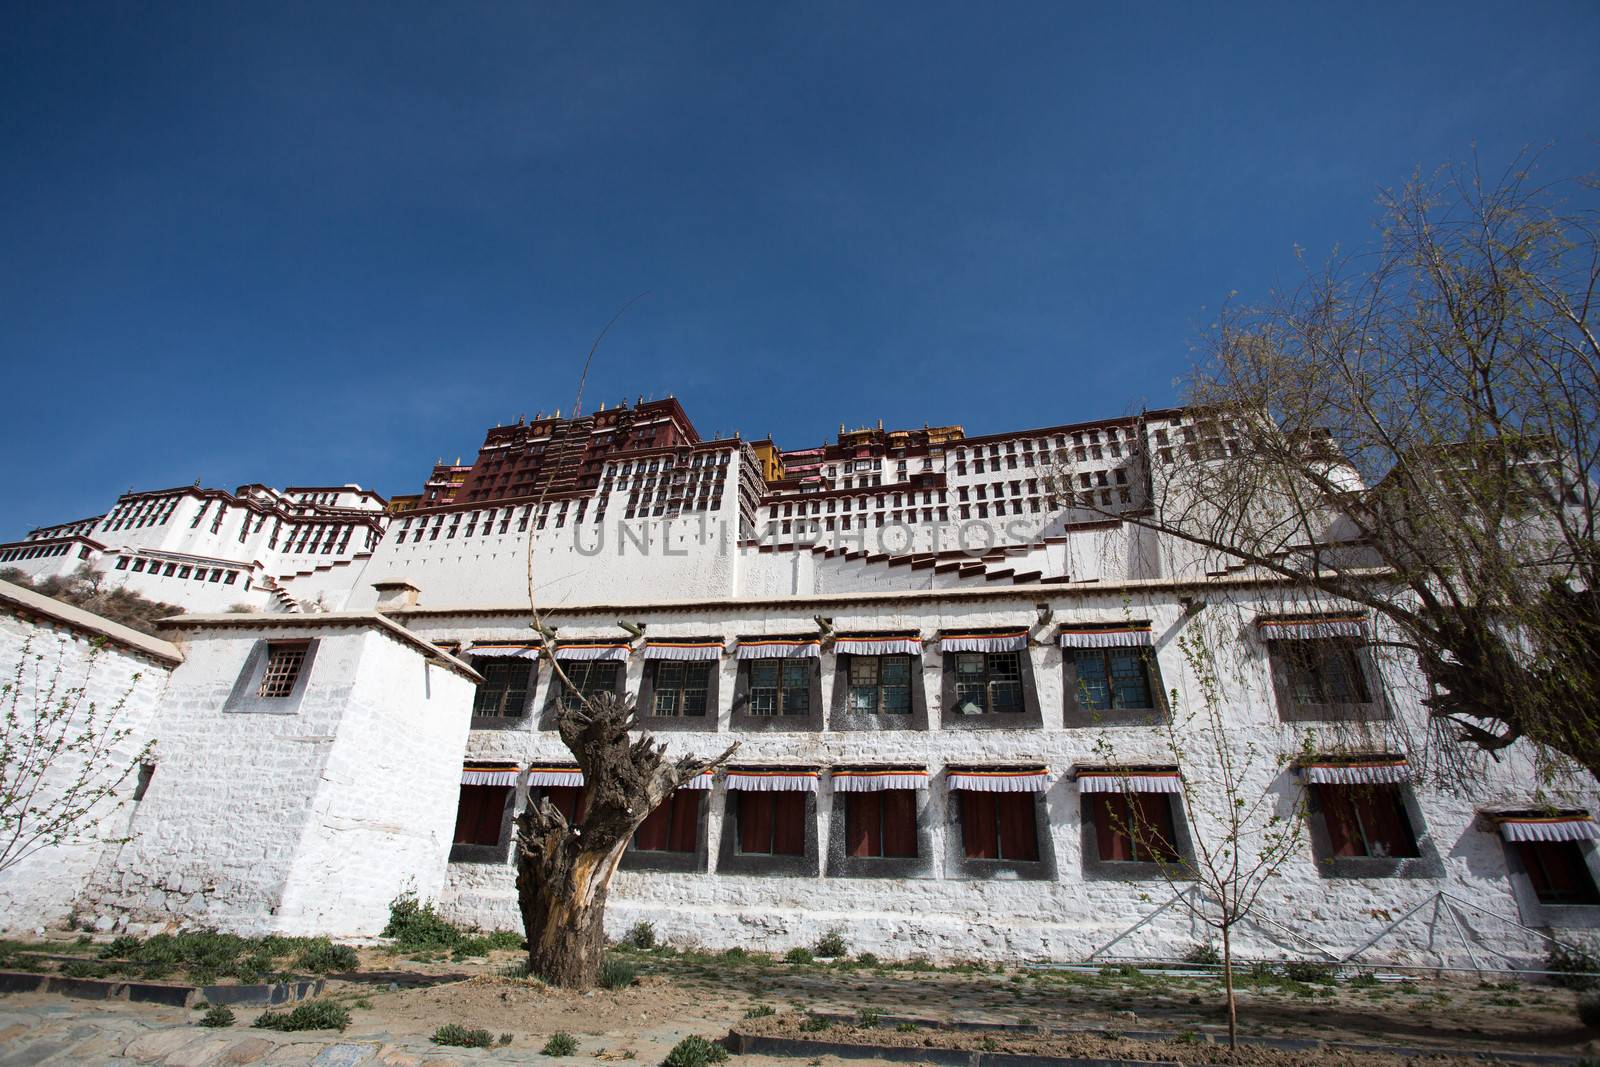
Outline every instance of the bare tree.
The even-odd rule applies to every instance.
[[[1187,388],[1188,418],[1182,426],[1150,425],[1142,468],[1148,506],[1117,513],[1125,521],[1190,545],[1206,571],[1241,568],[1373,613],[1381,638],[1415,655],[1430,686],[1424,702],[1442,735],[1494,753],[1525,737],[1546,753],[1562,753],[1600,777],[1600,489],[1600,344],[1594,320],[1600,275],[1600,221],[1592,179],[1539,186],[1522,163],[1493,181],[1471,166],[1452,167],[1384,196],[1382,237],[1372,249],[1309,272],[1298,289],[1223,312]]]
[[[133,675],[126,689],[108,706],[88,697],[101,649],[96,646],[85,659],[79,679],[62,649],[53,658],[35,650],[31,640],[23,642],[14,670],[0,687],[0,873],[41,850],[80,840],[115,799],[117,791],[135,769],[149,758],[154,742],[148,742],[130,757],[124,750],[132,729],[124,724],[124,712],[140,676]]]
[[[1291,775],[1288,790],[1273,789],[1290,757],[1264,748],[1255,732],[1238,730],[1225,719],[1229,702],[1223,678],[1233,673],[1217,669],[1217,649],[1225,647],[1218,634],[1210,634],[1200,618],[1191,617],[1177,643],[1198,691],[1196,700],[1186,703],[1176,687],[1169,694],[1169,713],[1159,728],[1161,742],[1184,784],[1177,795],[1189,841],[1189,849],[1179,849],[1174,831],[1146,799],[1162,795],[1143,791],[1138,769],[1123,767],[1119,778],[1122,805],[1110,811],[1111,824],[1132,842],[1136,857],[1151,860],[1190,916],[1219,935],[1229,1045],[1237,1047],[1237,1001],[1234,985],[1234,930],[1251,916],[1285,863],[1301,852],[1305,838],[1303,785]],[[1104,734],[1095,741],[1095,750],[1117,770],[1120,746]]]

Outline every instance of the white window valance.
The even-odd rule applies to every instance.
[[[1344,615],[1264,617],[1257,619],[1258,634],[1265,640],[1292,639],[1319,639],[1345,637],[1365,638],[1367,633],[1365,616],[1360,614]]]
[[[900,637],[840,636],[835,639],[834,646],[835,652],[853,655],[905,655],[920,656],[922,651],[922,643],[919,637]]]
[[[1307,783],[1321,785],[1399,784],[1411,781],[1410,769],[1405,759],[1401,758],[1342,762],[1317,762],[1305,764],[1301,768]]]
[[[1182,780],[1178,770],[1141,770],[1122,773],[1112,770],[1080,770],[1076,776],[1080,793],[1153,793],[1174,794],[1182,792]]]
[[[1594,840],[1600,839],[1600,827],[1586,814],[1547,817],[1527,816],[1506,816],[1496,818],[1499,831],[1503,839],[1509,842],[1552,842]]]
[[[737,659],[742,660],[777,658],[820,658],[820,638],[740,638],[737,650]]]
[[[537,643],[513,642],[475,642],[464,651],[466,655],[487,658],[514,658],[535,660],[539,658],[542,646]]]
[[[1049,785],[1049,771],[1044,768],[1031,769],[1010,769],[949,771],[946,783],[949,789],[982,792],[1045,792]]]
[[[945,633],[940,635],[940,652],[1001,652],[1024,651],[1027,646],[1027,630],[1018,630],[1004,633]]]
[[[567,766],[530,767],[528,782],[530,787],[581,787],[584,783],[584,777],[580,768]]]
[[[878,770],[834,770],[831,775],[833,788],[836,792],[870,792],[892,790],[919,790],[927,788],[928,776],[926,769],[882,769]]]
[[[1080,626],[1063,629],[1059,635],[1059,645],[1063,648],[1151,647],[1153,643],[1150,623],[1128,623],[1102,626]]]
[[[650,660],[694,661],[714,661],[720,659],[724,647],[722,641],[676,641],[669,639],[647,640],[643,653],[645,659]]]
[[[461,785],[498,786],[516,786],[519,773],[518,768],[495,765],[469,765],[464,766],[461,781]]]
[[[819,771],[802,769],[783,769],[766,771],[728,771],[725,784],[729,790],[762,791],[791,791],[816,792]]]
[[[714,781],[715,771],[707,770],[682,784],[677,788],[688,790],[711,790]]]
[[[624,662],[629,658],[630,646],[627,642],[574,642],[557,646],[555,654],[557,659],[580,661],[607,661]]]

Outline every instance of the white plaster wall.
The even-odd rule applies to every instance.
[[[108,782],[133,769],[112,794],[96,807],[75,840],[38,852],[0,873],[0,929],[17,932],[60,923],[72,913],[78,893],[112,843],[125,832],[133,808],[132,795],[139,776],[133,762],[149,735],[151,721],[167,683],[170,665],[111,645],[101,647],[78,633],[0,613],[0,679],[19,682],[18,712],[24,715],[44,701],[53,683],[58,692],[81,685],[85,691],[77,722],[87,724],[91,704],[100,723],[114,711],[115,728],[130,731],[106,762]],[[80,765],[63,762],[53,765],[41,783],[40,806],[46,807],[77,774]],[[0,698],[0,715],[10,708],[9,698]]]

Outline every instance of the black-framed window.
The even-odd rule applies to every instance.
[[[893,858],[909,858],[918,856],[917,791],[904,789],[845,793],[846,819],[845,854],[850,857]]]
[[[910,715],[912,711],[912,688],[914,657],[907,655],[884,655],[880,656],[850,655],[848,659],[848,686],[846,711],[854,715],[875,715],[879,714]]]
[[[706,716],[714,664],[710,662],[684,662],[668,660],[654,660],[649,715],[668,717]]]
[[[806,852],[806,829],[809,793],[799,791],[767,791],[739,790],[734,792],[736,817],[736,853],[742,855],[805,856]]]
[[[514,791],[514,787],[497,785],[470,785],[462,784],[460,790],[453,842],[459,845],[498,846],[501,842],[506,806]]]
[[[309,641],[292,641],[288,642],[269,642],[265,667],[256,694],[260,698],[287,698],[293,694],[307,656]]]
[[[966,859],[992,859],[1036,862],[1040,857],[1035,797],[1032,793],[961,790],[959,799],[963,850]]]
[[[1575,841],[1526,841],[1512,843],[1538,901],[1542,905],[1567,906],[1600,906],[1600,889],[1590,868],[1583,845]]]
[[[1153,683],[1149,650],[1142,648],[1078,648],[1070,652],[1076,674],[1074,693],[1078,708],[1085,711],[1141,710],[1155,707],[1156,687]]]
[[[479,662],[478,669],[484,680],[479,686],[474,696],[473,717],[502,718],[523,717],[526,713],[529,697],[533,686],[534,664],[526,659],[490,658]]]
[[[592,698],[602,693],[617,691],[622,664],[611,661],[563,661],[562,668],[571,684],[562,686],[560,700],[563,707],[569,710],[580,708],[584,698]]]
[[[1171,794],[1141,792],[1127,793],[1088,793],[1083,798],[1087,821],[1093,828],[1099,860],[1105,863],[1173,863],[1180,859]]]
[[[1317,809],[1321,813],[1328,839],[1330,856],[1336,859],[1355,857],[1390,858],[1414,858],[1420,856],[1416,830],[1412,825],[1400,786],[1392,784],[1360,784],[1350,785],[1316,784],[1311,786]]]
[[[1363,667],[1361,642],[1352,638],[1319,638],[1274,641],[1274,648],[1282,665],[1286,695],[1298,705],[1361,704],[1371,702],[1372,698]]]
[[[958,652],[954,654],[957,713],[966,715],[1022,713],[1024,709],[1021,652]]]
[[[807,658],[768,658],[748,661],[749,694],[748,713],[757,716],[808,716],[813,710],[810,702],[811,674],[814,661]]]

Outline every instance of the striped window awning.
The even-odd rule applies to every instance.
[[[513,765],[495,764],[466,764],[463,769],[461,785],[494,786],[516,786],[519,773],[518,768]]]
[[[720,659],[724,648],[723,642],[719,639],[711,640],[679,639],[664,638],[646,641],[643,652],[644,659],[650,660],[697,661],[714,661]]]
[[[584,783],[584,777],[580,768],[568,765],[530,767],[528,781],[529,787],[581,787]]]
[[[919,790],[928,788],[928,772],[923,768],[870,768],[866,769],[836,769],[831,772],[833,789],[837,792],[870,792],[892,790]]]
[[[949,789],[979,792],[1046,792],[1050,783],[1049,769],[1042,767],[1029,768],[977,768],[953,769],[948,772],[947,783]]]
[[[732,770],[727,773],[726,785],[729,790],[762,791],[792,791],[815,792],[820,772],[814,769],[800,768],[783,768],[766,770]]]
[[[820,638],[815,637],[775,638],[754,637],[738,639],[737,659],[742,660],[777,658],[820,658]]]
[[[1059,633],[1059,647],[1070,648],[1147,647],[1152,647],[1152,628],[1150,622],[1131,622],[1116,624],[1091,624],[1064,626]]]
[[[919,636],[841,635],[834,639],[834,652],[855,655],[905,655],[920,656],[922,652],[922,642]]]
[[[466,655],[488,658],[506,658],[537,659],[541,652],[542,647],[539,643],[517,642],[474,642],[464,651]]]
[[[1343,637],[1363,638],[1367,636],[1366,617],[1363,613],[1346,613],[1342,614],[1261,616],[1256,619],[1258,634],[1265,640],[1294,639],[1319,639]]]
[[[1027,629],[1020,629],[1003,632],[941,632],[939,639],[941,652],[1003,652],[1024,651],[1027,646]]]
[[[630,644],[625,641],[611,641],[576,641],[558,644],[554,655],[559,659],[577,661],[609,661],[624,662],[629,658]]]
[[[711,790],[716,775],[713,770],[707,769],[678,787],[679,789],[692,790]]]
[[[1182,777],[1176,767],[1081,767],[1076,770],[1075,775],[1080,793],[1154,793],[1175,794],[1182,792]]]
[[[1529,812],[1508,812],[1490,814],[1501,836],[1506,842],[1555,842],[1600,840],[1600,828],[1586,812],[1564,812],[1545,814]]]
[[[1307,783],[1319,785],[1352,785],[1401,784],[1409,781],[1411,776],[1406,758],[1402,756],[1375,756],[1343,759],[1313,760],[1298,765]]]

